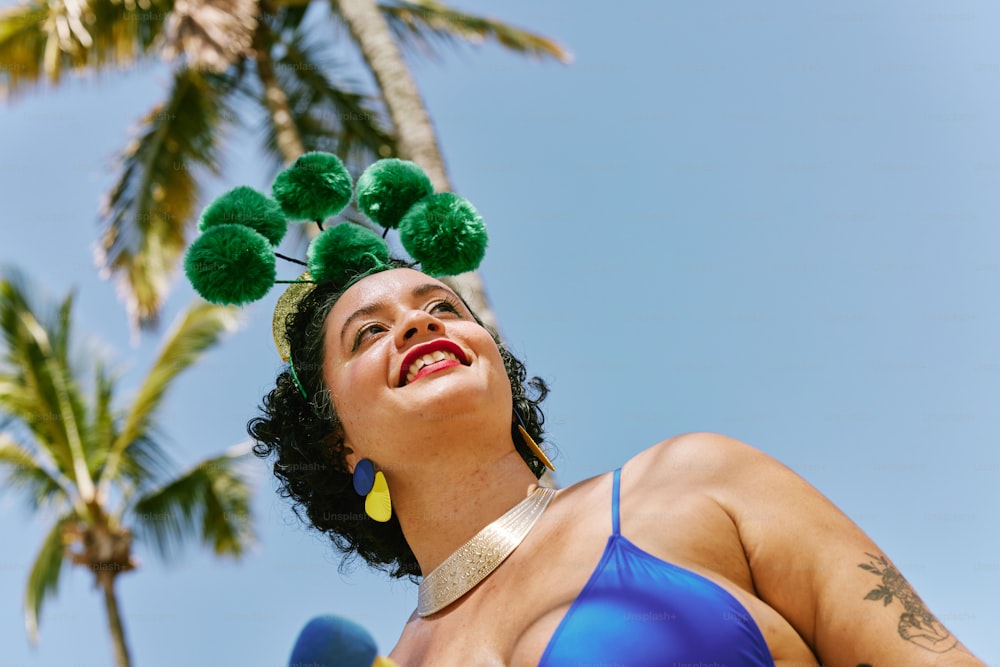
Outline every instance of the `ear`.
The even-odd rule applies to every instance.
[[[355,467],[358,461],[364,458],[354,453],[354,451],[345,445],[345,461],[347,464],[349,472],[353,473]]]
[[[349,471],[353,474],[354,468],[358,461],[365,457],[355,451],[355,449],[344,430],[341,424],[338,429],[341,440],[341,446],[344,453],[344,459],[347,465]]]

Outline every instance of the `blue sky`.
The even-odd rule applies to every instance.
[[[529,62],[491,47],[462,49],[438,63],[418,59],[414,72],[434,119],[455,186],[482,212],[492,234],[482,273],[508,341],[553,390],[545,412],[562,484],[610,470],[657,441],[688,430],[725,433],[764,450],[799,473],[854,519],[896,563],[941,621],[991,666],[1000,665],[995,599],[1000,587],[996,509],[1000,504],[1000,226],[1000,6],[987,2],[845,2],[820,7],[760,0],[751,6],[720,2],[573,3],[519,0],[457,4],[556,37],[577,56],[573,66]],[[242,563],[219,562],[194,548],[166,564],[139,545],[142,570],[119,579],[121,604],[136,665],[281,665],[301,625],[320,612],[349,616],[369,628],[387,653],[415,602],[415,587],[356,569],[341,574],[333,550],[302,527],[276,494],[263,464],[259,464],[254,507],[261,543]],[[125,389],[133,389],[157,348],[156,335],[132,341],[113,286],[97,277],[92,260],[98,202],[112,180],[112,155],[128,141],[130,125],[159,99],[169,78],[162,66],[145,66],[131,73],[80,80],[28,94],[0,112],[0,193],[5,203],[0,261],[19,265],[53,298],[77,288],[76,333],[97,339],[123,364]],[[29,648],[21,619],[21,591],[45,525],[10,494],[0,495],[0,665],[111,665],[103,606],[85,571],[70,571],[43,612],[41,643]],[[269,336],[271,296],[244,312],[245,326],[175,386],[162,417],[169,444],[182,464],[213,454],[245,438],[244,425],[280,367]],[[230,135],[225,178],[208,183],[209,197],[241,183],[267,189],[271,177],[249,131]],[[191,289],[178,281],[167,304],[167,322],[192,299]]]

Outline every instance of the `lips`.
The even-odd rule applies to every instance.
[[[398,386],[402,387],[419,379],[424,376],[442,369],[459,365],[469,365],[469,360],[461,347],[447,339],[441,338],[414,347],[406,354],[401,365]]]

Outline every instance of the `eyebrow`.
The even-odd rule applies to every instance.
[[[355,311],[346,319],[341,332],[341,340],[343,341],[351,324],[356,320],[363,317],[369,316],[385,308],[387,304],[383,301],[377,301],[370,304],[363,306]],[[412,295],[416,297],[420,297],[434,291],[442,291],[456,296],[453,291],[442,285],[433,283],[426,283],[415,287],[412,291]]]

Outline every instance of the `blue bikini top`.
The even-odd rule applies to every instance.
[[[620,533],[619,502],[620,468],[614,471],[612,502],[612,532],[598,565],[560,623],[541,658],[539,667],[571,667],[577,665],[620,665],[630,667],[661,667],[665,665],[724,665],[728,667],[775,667],[770,651],[756,623],[744,607],[728,592],[703,576],[655,557],[632,543]]]

